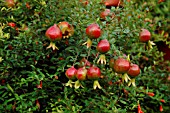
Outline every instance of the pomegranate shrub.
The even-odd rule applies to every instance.
[[[6,113],[10,112],[19,113],[37,112],[75,113],[79,112],[86,113],[95,113],[99,112],[104,113],[123,113],[132,112],[136,113],[159,112],[169,112],[170,98],[169,99],[170,89],[169,91],[170,83],[170,65],[169,58],[164,56],[169,56],[168,45],[170,44],[169,36],[169,29],[168,8],[169,0],[152,0],[115,0],[114,2],[111,0],[42,0],[38,1],[34,0],[2,0],[0,18],[0,104],[1,102],[0,111]],[[160,41],[166,44],[167,46],[158,46]]]

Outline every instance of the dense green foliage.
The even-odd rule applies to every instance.
[[[169,61],[164,61],[163,57],[164,53],[160,51],[156,45],[153,45],[153,48],[148,48],[148,43],[143,43],[139,41],[139,33],[142,28],[148,29],[152,33],[151,41],[157,44],[161,41],[166,42],[166,44],[170,44],[170,37],[166,34],[170,33],[169,18],[170,17],[169,12],[170,4],[168,0],[164,2],[159,3],[155,0],[142,2],[135,1],[128,2],[125,0],[121,7],[111,7],[111,13],[115,14],[114,18],[108,16],[105,20],[100,19],[100,13],[106,9],[105,5],[98,0],[90,0],[87,5],[78,0],[16,0],[14,7],[7,7],[4,1],[0,0],[0,28],[0,111],[5,113],[10,112],[22,113],[37,112],[78,113],[76,112],[86,113],[90,112],[95,113],[121,113],[132,112],[136,113],[139,102],[144,113],[154,113],[159,112],[159,106],[162,105],[165,113],[169,111],[170,99],[170,80],[168,80],[170,69],[170,65]],[[87,80],[82,82],[84,88],[75,89],[74,87],[66,87],[65,85],[68,81],[65,75],[65,71],[73,65],[78,69],[79,61],[83,58],[87,58],[86,59],[100,68],[102,75],[102,77],[98,80],[103,89],[93,89],[93,80]],[[130,86],[126,83],[121,83],[121,77],[114,72],[109,66],[109,60],[112,58],[116,59],[119,57],[125,57],[129,55],[130,57],[130,62],[140,65],[141,73],[136,79],[136,87]],[[62,21],[68,21],[74,28],[74,35],[68,38],[56,42],[56,46],[60,49],[58,50],[46,49],[50,42],[45,35],[46,30],[52,25],[57,24]],[[92,41],[92,46],[89,50],[83,43],[87,41],[86,27],[92,23],[97,23],[100,27],[102,31],[101,37]],[[110,42],[111,48],[106,54],[107,65],[97,64],[98,56],[97,57],[96,44],[102,39],[106,39]],[[14,22],[17,26],[11,28],[8,24],[10,22]],[[149,96],[147,92],[151,92],[155,94],[154,96]],[[42,81],[42,87],[36,88]],[[165,99],[165,103],[159,101]]]

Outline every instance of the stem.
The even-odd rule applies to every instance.
[[[91,46],[88,51],[88,54],[86,59],[87,59],[85,63],[86,64],[90,55],[91,50]]]
[[[79,55],[77,51],[77,53],[76,57],[73,63],[73,67],[74,66],[76,62]]]

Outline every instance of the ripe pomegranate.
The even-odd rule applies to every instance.
[[[74,34],[74,30],[73,26],[68,23],[69,22],[64,21],[63,22],[59,22],[58,26],[60,29],[62,33],[63,38],[67,38],[73,35]]]
[[[68,68],[65,73],[66,77],[70,80],[66,83],[66,86],[68,86],[72,87],[72,82],[73,84],[72,80],[76,79],[77,69],[73,68],[75,67],[73,66],[69,68]]]
[[[66,77],[71,80],[74,80],[76,77],[77,71],[78,70],[74,68],[74,66],[73,66],[69,68],[68,68],[65,73]]]
[[[46,34],[45,32],[46,37],[52,41],[59,40],[63,39],[62,38],[62,33],[58,26],[55,24],[54,25],[47,29]]]
[[[110,49],[110,44],[107,39],[103,39],[105,40],[101,40],[98,44],[97,47],[97,51],[103,54],[101,55],[100,56],[98,60],[97,63],[101,62],[101,64],[106,64],[106,59],[104,53],[108,52]]]
[[[101,35],[101,30],[99,26],[100,25],[93,23],[95,24],[90,24],[86,29],[86,33],[89,37],[91,39],[96,39],[100,37]]]
[[[108,15],[109,17],[110,12],[110,9],[104,9],[106,10],[100,13],[100,19],[101,17],[104,21]]]
[[[128,60],[121,58],[119,58],[115,60],[113,68],[115,72],[121,74],[122,73],[126,73],[130,68],[130,62]]]
[[[132,64],[130,67],[130,68],[127,73],[129,75],[133,77],[135,77],[139,75],[140,73],[140,69],[138,65],[136,64]]]
[[[101,72],[99,68],[95,66],[90,67],[87,71],[87,75],[88,79],[97,79],[101,76]]]
[[[141,29],[141,31],[139,35],[139,40],[142,42],[148,42],[149,41],[151,37],[151,33],[146,29]]]
[[[81,81],[85,80],[86,79],[87,69],[84,67],[80,68],[77,70],[76,78]]]
[[[107,6],[115,6],[115,7],[119,6],[121,0],[105,0],[104,4]]]
[[[47,49],[52,47],[53,50],[58,49],[52,41],[58,41],[62,39],[62,33],[58,26],[55,24],[54,25],[48,28],[45,34],[45,35],[51,42],[49,46],[48,45]]]
[[[127,73],[129,75],[132,77],[133,77],[130,81],[128,85],[129,87],[131,84],[135,87],[136,86],[135,82],[135,78],[134,77],[138,76],[140,73],[140,69],[138,65],[134,64],[133,63],[130,67],[130,68]]]
[[[9,7],[14,7],[15,5],[15,4],[14,0],[5,0],[6,6]]]
[[[93,88],[96,89],[98,87],[100,90],[102,88],[99,83],[97,79],[101,76],[101,72],[99,68],[95,66],[90,67],[87,71],[87,75],[88,79],[94,79]]]
[[[98,44],[97,47],[97,51],[101,53],[105,53],[109,51],[110,49],[110,44],[108,40],[107,39],[103,39],[105,40],[101,40]]]
[[[14,22],[9,22],[7,25],[14,28],[16,25]]]

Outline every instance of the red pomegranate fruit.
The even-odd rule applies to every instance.
[[[95,66],[90,67],[87,71],[87,78],[90,79],[97,79],[101,76],[101,72],[99,68]]]
[[[100,25],[93,23],[95,24],[91,24],[86,28],[86,32],[87,36],[89,36],[90,39],[96,39],[100,37],[101,35],[101,30],[99,26]]]
[[[120,3],[121,0],[105,0],[104,4],[107,6],[113,6],[117,7]]]
[[[132,64],[130,67],[130,68],[127,73],[129,75],[133,77],[135,77],[139,75],[140,73],[140,69],[138,65],[136,64]]]
[[[62,33],[58,26],[55,24],[54,25],[48,28],[45,34],[48,39],[52,41],[59,40],[63,39],[62,38]]]
[[[151,37],[151,33],[146,29],[141,29],[141,32],[139,34],[139,40],[142,42],[148,42],[149,41]]]
[[[66,77],[71,80],[74,80],[76,77],[77,71],[78,70],[74,68],[74,66],[73,66],[69,68],[68,68],[65,73]]]
[[[76,78],[81,81],[85,80],[86,78],[87,73],[87,69],[84,67],[80,68],[77,70]]]
[[[100,13],[100,18],[104,19],[105,20],[108,15],[109,17],[110,11],[110,9],[106,9]]]
[[[105,53],[109,51],[110,49],[110,44],[108,40],[107,39],[103,39],[105,40],[101,40],[98,44],[97,47],[97,51],[101,53]]]
[[[15,5],[15,4],[14,0],[5,0],[6,6],[9,7],[14,7]]]
[[[9,22],[7,25],[14,28],[16,25],[14,22]]]
[[[49,47],[48,45],[47,49],[52,48],[53,50],[57,49],[58,51],[58,47],[55,46],[55,42],[54,44],[53,41],[60,41],[62,38],[62,33],[58,26],[55,24],[54,25],[48,28],[45,34],[46,37],[51,41]]]
[[[119,58],[115,60],[113,68],[115,72],[120,74],[125,73],[130,69],[130,62],[128,60],[121,58]]]

